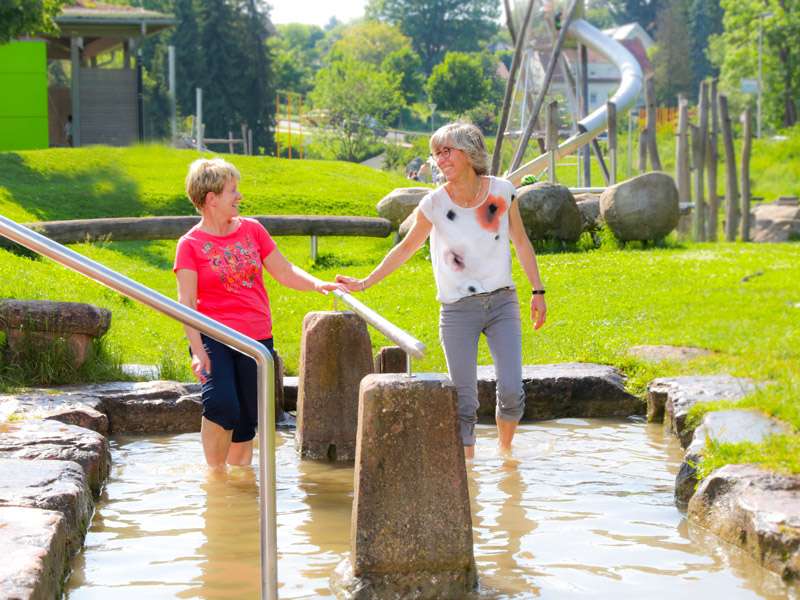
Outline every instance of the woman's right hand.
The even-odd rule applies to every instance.
[[[356,292],[365,291],[366,287],[365,288],[364,280],[342,275],[337,274],[335,278],[335,282],[345,285],[350,292]]]
[[[211,373],[211,367],[210,360],[204,349],[199,352],[193,352],[191,364],[192,371],[197,380],[204,384],[206,381],[206,375]]]

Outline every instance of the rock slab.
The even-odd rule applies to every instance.
[[[67,572],[67,531],[63,516],[60,512],[32,508],[0,507],[0,551],[4,559],[0,562],[0,600],[53,600],[61,597],[61,587]]]
[[[689,411],[695,404],[720,400],[740,398],[756,390],[756,384],[752,380],[724,375],[714,376],[686,376],[659,378],[648,383],[648,421],[653,422],[663,421],[665,432],[676,435],[682,447],[687,448],[691,442],[693,431],[686,428],[686,419]]]
[[[376,599],[401,598],[434,599],[461,598],[472,591],[477,583],[472,544],[472,529],[467,476],[460,433],[457,394],[452,382],[444,375],[421,374],[410,377],[398,374],[365,376],[360,389],[359,423],[350,556],[338,567],[332,579],[332,589],[338,598]]]
[[[44,509],[60,512],[64,516],[69,548],[73,554],[80,550],[90,523],[93,507],[92,497],[85,474],[80,466],[76,462],[57,460],[32,460],[0,458],[0,506],[11,506]]]
[[[85,474],[90,489],[95,495],[99,495],[102,484],[109,474],[111,459],[107,439],[96,432],[75,426],[47,420],[30,420],[11,423],[0,424],[0,458],[35,460],[50,460],[73,461],[79,464]]]
[[[791,434],[791,428],[785,423],[754,410],[737,410],[713,411],[705,414],[701,423],[695,430],[692,442],[689,446],[676,478],[675,495],[678,505],[685,505],[694,493],[698,483],[696,466],[702,459],[704,450],[709,439],[722,443],[736,444],[744,442],[759,443],[769,436],[780,434]]]
[[[746,550],[759,564],[785,578],[800,578],[800,477],[775,475],[761,470],[752,465],[726,465],[705,478],[689,502],[688,515],[693,522],[709,530],[722,539]]]
[[[563,418],[624,417],[645,413],[645,405],[642,400],[625,390],[625,377],[616,367],[590,363],[566,363],[545,365],[523,366],[523,385],[526,407],[521,421],[536,421]],[[493,366],[478,366],[479,415],[494,416],[496,404],[496,374]]]

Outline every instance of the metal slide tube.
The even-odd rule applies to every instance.
[[[274,368],[272,356],[256,341],[118,273],[0,215],[0,234],[25,247],[53,260],[186,325],[190,326],[255,359],[257,364],[258,382],[260,502],[261,550],[261,600],[278,600],[277,570],[275,435],[274,383]]]
[[[623,46],[582,19],[571,21],[565,35],[585,45],[601,55],[615,65],[621,75],[620,85],[615,94],[609,100],[617,106],[618,114],[628,111],[634,104],[642,89],[642,74],[640,66],[633,55]],[[563,158],[592,140],[605,130],[606,109],[604,105],[577,123],[580,131],[560,144],[556,153],[557,159]],[[548,157],[545,153],[504,176],[516,186],[527,175],[541,173],[547,166]]]
[[[354,313],[368,323],[378,331],[383,334],[394,342],[410,356],[419,359],[424,358],[427,351],[426,345],[375,312],[356,299],[350,294],[346,294],[335,289],[333,293],[335,297],[340,299],[352,309]]]

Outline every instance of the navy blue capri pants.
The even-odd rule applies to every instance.
[[[258,420],[257,375],[257,364],[254,359],[201,333],[202,342],[211,364],[211,374],[205,373],[206,381],[202,386],[203,417],[227,430],[233,430],[232,442],[237,443],[246,442],[254,439]],[[273,338],[258,340],[268,351],[273,352]]]

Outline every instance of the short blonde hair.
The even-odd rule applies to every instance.
[[[241,181],[241,176],[237,169],[230,163],[221,158],[206,159],[197,159],[190,165],[188,174],[185,180],[185,186],[188,197],[196,207],[198,213],[201,213],[204,207],[207,195],[210,191],[216,194],[221,193],[226,183],[231,180]]]
[[[466,122],[456,122],[444,126],[438,129],[430,139],[429,145],[432,152],[436,152],[446,145],[464,152],[470,164],[477,175],[482,176],[490,174],[491,158],[482,132],[476,125]]]

